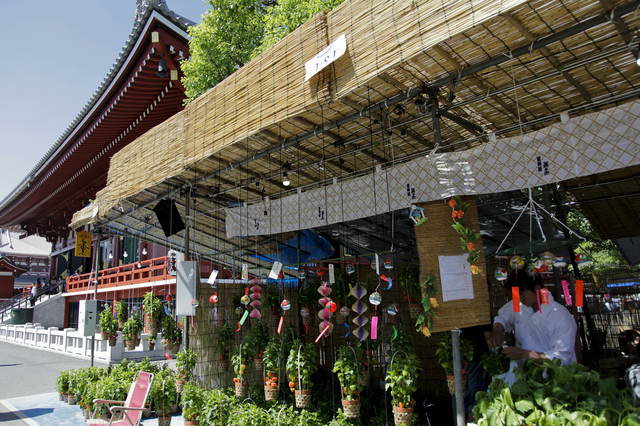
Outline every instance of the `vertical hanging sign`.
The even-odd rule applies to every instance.
[[[334,284],[335,282],[334,264],[329,264],[329,282],[330,284]]]
[[[576,299],[575,303],[577,307],[583,307],[583,281],[581,280],[576,280],[575,283],[575,287]]]
[[[242,280],[248,280],[249,276],[248,264],[243,264],[242,267]]]
[[[269,275],[269,278],[276,279],[278,279],[279,275],[283,265],[282,263],[275,261]]]
[[[320,52],[305,64],[305,82],[343,55],[346,51],[347,45],[346,40],[346,36],[343,34],[326,48]]]
[[[86,231],[81,231],[76,234],[75,251],[75,257],[91,257],[91,244],[92,234]]]

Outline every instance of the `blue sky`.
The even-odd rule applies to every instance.
[[[3,80],[0,84],[0,145],[2,149],[0,165],[0,201],[9,195],[63,133],[82,109],[99,86],[125,45],[132,28],[136,7],[136,0],[0,0],[0,14],[3,18],[0,28],[0,39],[4,40],[1,59]],[[201,22],[200,16],[210,6],[202,0],[166,0],[168,7],[176,13],[197,23]]]

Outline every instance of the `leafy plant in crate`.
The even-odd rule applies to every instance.
[[[164,318],[162,330],[163,344],[166,350],[173,353],[176,353],[180,346],[182,338],[182,333],[180,329],[177,320],[173,317],[168,315]]]
[[[316,372],[317,368],[316,361],[317,354],[314,345],[310,344],[304,344],[301,340],[297,339],[291,348],[288,356],[286,365],[289,381],[289,387],[295,394],[296,406],[301,408],[308,407],[311,401],[311,392],[310,388],[312,384],[310,379],[312,374]]]
[[[116,304],[116,317],[118,325],[118,329],[121,330],[123,329],[125,323],[128,319],[128,309],[126,303],[121,298]]]
[[[56,389],[60,396],[60,400],[66,400],[69,386],[69,370],[62,370],[59,374],[56,380]]]
[[[197,356],[195,352],[191,350],[187,349],[183,349],[176,354],[176,368],[178,372],[178,375],[176,379],[176,386],[177,392],[181,392],[182,387],[185,383],[191,379],[192,373],[197,361]]]
[[[264,350],[269,341],[269,329],[266,323],[262,321],[254,325],[253,325],[249,333],[249,338],[254,348],[255,357],[254,360],[254,367],[258,370],[263,370],[263,364],[262,359]]]
[[[155,296],[153,292],[147,292],[144,296],[144,303],[143,308],[145,312],[145,319],[150,337],[152,334],[155,341],[157,335],[159,326],[160,326],[165,315],[164,307],[161,298]]]
[[[138,328],[136,324],[136,318],[132,315],[124,324],[122,330],[123,342],[124,340],[126,350],[134,350],[136,345],[135,344],[135,340],[137,337],[137,332]]]
[[[200,415],[204,410],[205,405],[204,394],[205,394],[204,390],[200,388],[190,381],[184,385],[182,392],[182,411],[185,422],[183,423],[186,425],[195,425],[200,424],[198,420]]]
[[[264,383],[265,401],[271,401],[276,400],[278,395],[278,375],[280,367],[280,358],[282,343],[281,339],[277,336],[274,335],[269,341],[263,353],[263,362],[265,374],[265,385]]]
[[[101,331],[101,340],[105,341],[110,339],[113,334],[117,337],[117,330],[118,328],[116,319],[113,317],[112,312],[108,304],[100,314],[99,324]]]
[[[392,407],[394,415],[394,420],[396,425],[410,425],[411,423],[415,402],[412,398],[412,393],[417,391],[418,372],[422,369],[419,357],[413,352],[397,351],[392,358],[386,376],[386,380],[385,390],[389,390],[392,398]]]
[[[255,349],[248,333],[234,352],[231,358],[231,362],[236,376],[234,379],[236,396],[243,398],[246,397],[248,390],[248,384],[246,380],[247,367],[255,354]]]
[[[337,373],[340,384],[343,410],[345,417],[352,418],[359,417],[360,411],[360,392],[363,390],[361,384],[363,379],[362,368],[362,361],[358,359],[358,355],[355,350],[350,346],[342,346],[338,351],[338,357],[334,364],[333,372]]]
[[[445,332],[440,335],[436,352],[440,366],[444,369],[447,376],[448,387],[451,395],[455,395],[454,365],[452,339],[451,332]],[[472,360],[474,353],[474,348],[473,343],[469,340],[464,338],[460,338],[460,344],[461,360],[463,368],[462,375],[463,393],[466,388],[466,375],[464,367],[468,361]]]
[[[150,392],[150,399],[158,416],[158,422],[159,426],[169,426],[171,419],[170,413],[171,411],[171,407],[177,403],[177,397],[176,380],[173,371],[169,368],[164,368],[155,375]]]
[[[229,366],[228,354],[230,349],[230,345],[234,338],[235,337],[233,329],[229,323],[224,323],[219,327],[217,339],[218,350],[219,354],[218,367],[218,372],[223,373],[227,371]]]

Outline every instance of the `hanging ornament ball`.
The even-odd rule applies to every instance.
[[[297,275],[298,278],[300,279],[304,279],[306,276],[306,272],[304,270],[300,270]]]
[[[347,264],[345,268],[346,272],[349,274],[351,274],[355,272],[355,267],[353,265],[349,264]]]
[[[586,266],[590,264],[591,262],[591,260],[585,255],[581,253],[580,253],[576,255],[575,259],[579,266]]]
[[[384,262],[384,268],[387,269],[392,269],[394,266],[392,261],[390,260],[392,259],[386,259]]]
[[[242,307],[236,307],[235,309],[235,313],[239,316],[243,314],[244,311]]]
[[[497,280],[499,281],[503,281],[507,279],[508,277],[508,273],[506,269],[504,268],[498,267],[496,270],[494,275]]]
[[[521,269],[524,265],[524,261],[522,257],[515,255],[510,258],[510,265],[513,269],[517,270]]]
[[[321,277],[325,275],[325,269],[321,267],[316,270],[316,274]]]
[[[558,254],[555,258],[555,262],[554,262],[553,266],[557,268],[562,268],[566,266],[567,264],[563,256],[559,255]]]
[[[300,311],[300,315],[303,317],[309,317],[310,313],[309,309],[305,307],[303,307]]]
[[[398,308],[396,304],[395,303],[390,305],[389,305],[387,309],[387,313],[392,316],[395,316],[398,312]]]
[[[535,273],[535,266],[532,264],[528,264],[526,269],[526,273],[531,277],[533,277]]]
[[[249,304],[250,300],[250,297],[246,294],[242,296],[240,302],[245,305]]]
[[[371,262],[371,267],[373,270],[377,270],[377,263],[375,257],[374,258]]]
[[[172,301],[172,296],[169,294],[168,293],[165,297],[165,300],[168,301]]]
[[[110,307],[111,306],[107,303],[104,303],[103,306],[105,309],[109,309]]]
[[[340,315],[345,316],[345,317],[349,315],[350,312],[348,307],[344,306],[343,305],[340,309]]]
[[[337,307],[335,303],[336,302],[330,301],[325,305],[325,309],[330,312],[333,313],[336,311]]]
[[[291,307],[291,306],[290,302],[286,299],[284,299],[281,303],[281,308],[285,311],[289,310]]]
[[[133,311],[137,311],[138,310],[138,306],[134,306],[132,309]]]
[[[215,295],[210,296],[209,301],[214,304],[218,302],[218,296],[214,294]]]
[[[195,299],[191,301],[191,306],[195,308],[199,306],[199,304],[198,300]]]
[[[556,255],[549,251],[546,251],[542,253],[541,258],[544,263],[548,266],[550,266],[554,264],[556,260]]]
[[[382,298],[379,292],[375,291],[369,297],[369,302],[373,305],[378,305],[382,302]]]
[[[539,273],[546,272],[548,268],[544,261],[540,260],[538,260],[534,263],[534,267],[535,271]]]

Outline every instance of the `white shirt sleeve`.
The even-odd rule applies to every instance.
[[[576,361],[575,349],[575,345],[577,326],[573,317],[562,305],[556,305],[548,318],[547,324],[549,335],[549,342],[551,349],[544,352],[547,358],[551,360],[557,358],[561,360],[564,366]]]
[[[505,333],[510,331],[514,329],[515,323],[514,311],[513,310],[512,301],[508,301],[499,311],[498,314],[494,319],[494,324],[499,323],[504,326]]]

